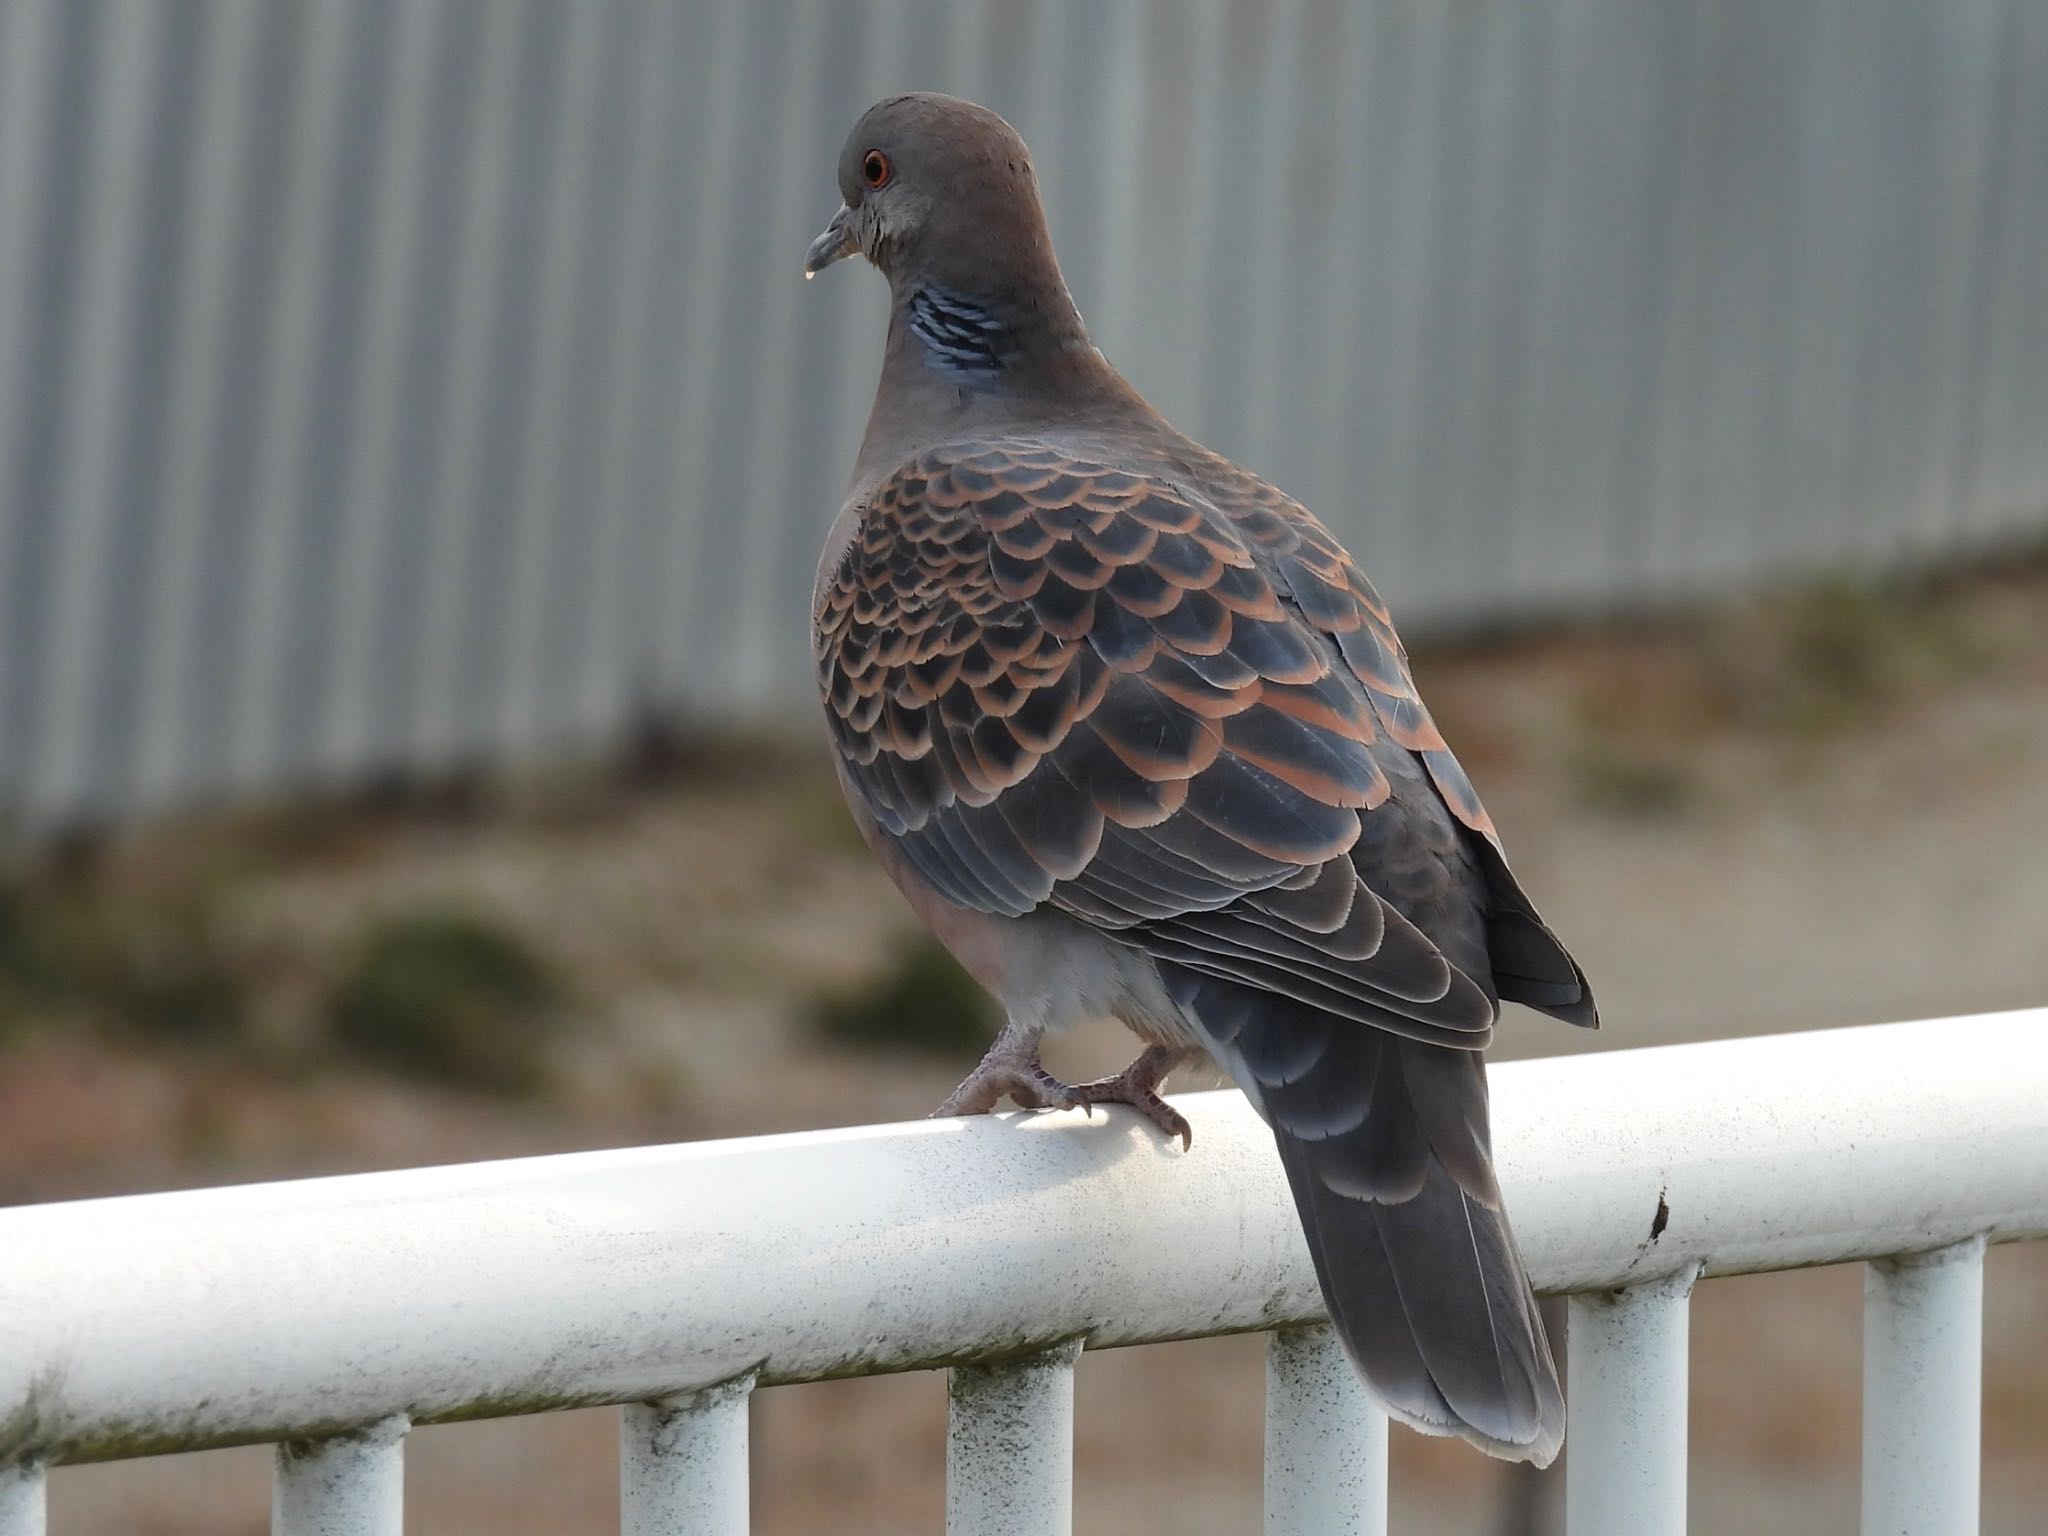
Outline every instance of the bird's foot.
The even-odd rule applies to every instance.
[[[1163,1100],[1157,1091],[1171,1071],[1188,1057],[1189,1051],[1153,1044],[1120,1074],[1072,1086],[1068,1091],[1087,1104],[1122,1104],[1134,1109],[1170,1136],[1179,1138],[1185,1151],[1192,1148],[1192,1128],[1186,1119]]]
[[[930,1117],[939,1118],[989,1113],[1006,1096],[1027,1109],[1079,1108],[1092,1114],[1092,1101],[1047,1071],[1034,1054],[992,1050]]]

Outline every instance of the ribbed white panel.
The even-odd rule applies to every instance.
[[[392,58],[382,115],[382,139],[367,203],[369,226],[362,241],[362,328],[354,343],[350,377],[340,383],[354,446],[338,467],[341,483],[329,489],[336,522],[329,598],[336,621],[327,649],[324,687],[315,703],[317,743],[308,746],[319,760],[346,763],[373,760],[383,744],[374,735],[377,695],[390,684],[380,673],[380,595],[407,518],[400,458],[406,431],[407,371],[415,356],[413,335],[436,319],[423,305],[429,280],[428,229],[447,215],[427,200],[437,134],[445,131],[446,67],[451,51],[475,42],[459,11],[444,0],[422,0],[398,9],[389,46]]]
[[[465,624],[477,592],[506,541],[507,508],[495,501],[485,507],[495,392],[515,390],[524,374],[523,354],[511,350],[531,329],[530,309],[514,282],[531,228],[513,217],[521,202],[540,191],[542,171],[531,155],[546,119],[530,114],[522,135],[522,89],[550,63],[538,54],[553,37],[533,35],[534,6],[508,3],[483,7],[470,50],[464,118],[458,126],[460,172],[440,216],[454,222],[453,272],[447,284],[433,397],[420,407],[432,413],[433,430],[422,450],[424,516],[410,556],[420,567],[410,579],[418,616],[411,621],[403,737],[393,756],[428,769],[440,768],[480,748],[473,735],[475,695],[465,675]],[[476,526],[485,516],[490,520],[481,539]]]
[[[285,122],[259,125],[282,143],[283,193],[275,227],[263,233],[275,242],[259,324],[264,341],[257,358],[251,496],[244,532],[234,638],[224,680],[230,688],[225,787],[256,788],[289,762],[291,748],[279,728],[291,680],[287,666],[308,618],[293,601],[301,563],[315,552],[309,520],[313,440],[321,424],[309,409],[333,358],[325,351],[322,321],[341,284],[354,278],[337,260],[345,234],[341,211],[354,143],[349,134],[351,112],[362,92],[373,41],[361,35],[373,13],[356,5],[325,5],[309,8],[289,62],[291,113]]]
[[[134,397],[136,332],[144,289],[146,195],[168,22],[172,13],[161,6],[134,11],[91,51],[87,90],[104,108],[93,114],[74,172],[81,215],[74,318],[61,377],[61,437],[54,449],[48,565],[37,575],[47,616],[34,653],[12,659],[32,672],[35,695],[67,705],[42,714],[29,751],[27,793],[33,801],[55,801],[78,789],[103,795],[113,764],[94,732],[115,682],[111,649],[119,641],[110,610],[111,585],[125,563],[115,541],[125,486],[122,473],[132,419],[141,403]]]
[[[650,717],[789,717],[809,709],[804,617],[814,546],[842,491],[880,350],[881,287],[855,264],[802,285],[799,253],[833,209],[839,140],[867,102],[900,89],[947,88],[1005,111],[1033,143],[1070,284],[1108,351],[1177,423],[1295,491],[1356,549],[1410,630],[1962,554],[2048,527],[2048,12],[2029,0],[1876,9],[1852,0],[1647,7],[1621,0],[1430,8],[1389,0],[1206,0],[1152,7],[990,0],[673,0],[137,5],[10,0],[0,6],[0,818],[37,827],[244,789],[271,791],[615,743]]]
[[[0,818],[25,808],[28,765],[26,721],[33,704],[34,671],[5,643],[11,634],[7,617],[22,610],[29,586],[47,575],[35,550],[24,546],[25,518],[9,504],[23,494],[20,483],[29,454],[30,400],[36,381],[32,370],[23,366],[40,317],[40,285],[53,181],[61,171],[51,144],[59,81],[53,65],[60,46],[59,0],[22,0],[0,8]]]

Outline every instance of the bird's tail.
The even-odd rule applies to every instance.
[[[1484,1067],[1477,1053],[1414,1042],[1268,994],[1205,978],[1196,1015],[1223,1062],[1273,1129],[1333,1324],[1368,1387],[1390,1415],[1430,1434],[1456,1434],[1496,1457],[1549,1465],[1561,1445],[1566,1411],[1551,1351],[1492,1173]]]

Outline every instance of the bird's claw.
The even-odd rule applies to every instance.
[[[1157,1090],[1168,1074],[1191,1054],[1183,1049],[1153,1044],[1121,1073],[1074,1086],[1072,1091],[1089,1103],[1116,1103],[1131,1107],[1170,1137],[1180,1139],[1184,1151],[1192,1149],[1192,1127],[1185,1118],[1162,1099]]]
[[[1037,1059],[992,1051],[931,1115],[931,1119],[989,1113],[1006,1097],[1027,1109],[1079,1109],[1091,1118],[1097,1104],[1120,1104],[1132,1108],[1170,1137],[1179,1139],[1185,1151],[1192,1148],[1192,1126],[1156,1092],[1164,1077],[1187,1053],[1153,1046],[1120,1074],[1076,1085],[1067,1084],[1046,1070]]]
[[[1082,1109],[1092,1117],[1093,1102],[1046,1070],[1036,1060],[1020,1061],[997,1058],[984,1060],[931,1115],[932,1119],[989,1113],[1006,1097],[1027,1109]]]
[[[1184,1150],[1192,1150],[1192,1126],[1152,1088],[1131,1083],[1125,1073],[1116,1076],[1075,1085],[1073,1091],[1084,1098],[1086,1104],[1113,1103],[1126,1105],[1150,1121],[1169,1137],[1180,1139]]]

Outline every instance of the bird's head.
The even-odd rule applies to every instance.
[[[844,204],[808,250],[804,264],[807,278],[848,255],[862,254],[895,283],[930,280],[970,291],[992,281],[1054,268],[1033,169],[1024,141],[999,115],[973,103],[936,93],[915,93],[886,99],[867,110],[844,143],[836,174]]]

